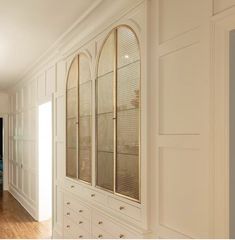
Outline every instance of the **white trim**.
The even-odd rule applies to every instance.
[[[18,193],[18,191],[13,187],[15,186],[11,185],[9,187],[9,191],[12,195],[21,205],[36,221],[37,219],[36,209],[28,202],[26,198],[24,198],[22,194]]]
[[[214,83],[213,90],[213,104],[214,140],[213,144],[214,168],[214,237],[219,238],[229,238],[229,32],[235,29],[235,8],[232,8],[227,11],[220,14],[213,18],[212,26],[213,32],[212,36],[213,38],[213,55],[212,70]]]

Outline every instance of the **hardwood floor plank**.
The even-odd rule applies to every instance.
[[[38,222],[33,219],[30,215],[7,190],[0,193],[0,238],[51,238],[52,234],[51,227],[51,221]]]

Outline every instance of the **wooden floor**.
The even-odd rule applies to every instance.
[[[51,238],[51,221],[41,222],[36,222],[28,213],[13,197],[9,192],[5,191],[0,193],[0,239],[3,238]]]

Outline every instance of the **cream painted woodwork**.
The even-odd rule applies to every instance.
[[[52,66],[33,80],[18,88],[16,92],[12,94],[10,99],[11,107],[9,117],[9,157],[9,173],[10,177],[9,182],[9,190],[13,195],[27,210],[35,219],[38,219],[38,196],[37,192],[38,186],[38,173],[37,150],[37,128],[38,130],[37,121],[37,106],[42,103],[51,99],[54,91],[55,79],[55,66]]]
[[[234,64],[233,57],[234,52],[235,8],[234,6],[226,11],[220,13],[214,16],[212,20],[213,33],[212,38],[214,56],[212,65],[213,75],[213,85],[214,89],[213,96],[214,116],[213,120],[214,124],[214,143],[215,165],[214,169],[215,179],[215,203],[215,222],[216,236],[219,238],[234,238],[234,209],[233,204],[231,201],[234,196],[234,183],[231,181],[233,176],[233,153],[233,142],[231,141],[233,138],[233,122],[231,121],[234,113],[233,108],[234,101],[233,82],[233,66]]]
[[[211,203],[211,176],[209,132],[210,111],[209,104],[210,89],[209,74],[210,52],[209,44],[210,34],[209,21],[211,14],[211,5],[209,0],[179,0],[175,1],[169,0],[158,0],[152,6],[152,17],[158,25],[152,25],[151,32],[156,31],[151,40],[152,51],[157,55],[151,57],[155,63],[151,65],[155,69],[152,81],[151,108],[154,113],[150,129],[154,129],[151,137],[152,151],[152,162],[151,181],[157,184],[151,186],[152,193],[151,198],[155,200],[151,204],[152,214],[156,234],[161,238],[212,238],[212,227],[213,211]],[[153,16],[155,10],[157,12],[156,17]]]
[[[67,57],[66,62],[67,74],[69,81],[71,74],[70,70],[73,69],[74,61],[74,56],[80,56],[83,52],[91,57],[91,63],[92,87],[93,91],[92,98],[92,105],[93,109],[92,120],[93,131],[92,138],[93,159],[92,164],[92,184],[88,185],[78,180],[69,177],[65,177],[63,199],[64,197],[63,212],[63,237],[67,238],[71,237],[82,238],[90,237],[95,238],[134,238],[147,236],[148,232],[147,209],[147,199],[146,190],[147,176],[145,171],[147,167],[145,132],[146,134],[146,120],[145,120],[147,108],[146,107],[146,66],[144,61],[145,57],[146,42],[145,38],[146,30],[146,1],[121,18],[120,20],[112,24],[104,31],[99,34],[93,39],[73,54]],[[141,163],[140,175],[141,182],[140,203],[137,202],[120,195],[116,195],[111,192],[96,187],[95,179],[97,169],[95,167],[96,154],[94,140],[95,142],[95,117],[96,95],[94,94],[96,81],[98,80],[96,75],[99,56],[101,50],[107,37],[111,30],[120,25],[122,26],[127,25],[136,33],[140,46],[140,54],[143,58],[141,72],[141,95],[144,100],[140,101],[141,109],[141,133],[144,137],[140,139],[141,143],[141,157],[143,160]],[[106,66],[102,64],[105,68],[100,68],[98,77],[109,71],[108,67],[114,68],[112,64]],[[132,40],[133,32],[128,33]],[[119,31],[124,31],[125,27],[121,27]],[[113,97],[111,93],[110,98],[112,102]],[[110,52],[104,46],[106,52]],[[132,60],[132,54],[128,55]],[[137,75],[139,73],[137,65]],[[100,109],[107,111],[110,109]],[[87,218],[86,222],[83,218]],[[135,54],[139,55],[134,50]],[[103,104],[102,106],[108,106]]]
[[[235,1],[233,0],[213,0],[213,8],[214,14],[217,14],[230,8],[234,6],[235,6]]]

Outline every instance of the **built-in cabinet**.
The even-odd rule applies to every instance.
[[[146,64],[141,58],[141,53],[145,48],[144,34],[146,30],[144,10],[147,4],[143,3],[134,11],[133,19],[142,20],[142,25],[129,21],[126,17],[112,25],[105,31],[97,35],[96,38],[80,49],[73,55],[68,57],[67,64],[66,88],[65,92],[66,100],[65,108],[66,150],[63,211],[63,237],[68,238],[135,238],[142,237],[147,233],[148,229],[146,218],[147,211],[146,200],[146,191],[141,192],[141,187],[146,187],[146,176],[142,170],[148,165],[145,153],[141,148],[142,139],[141,134],[142,129],[146,129],[146,125],[140,120],[143,119],[142,107],[145,112],[147,108],[142,99],[145,95],[140,86],[145,85],[144,68]]]

